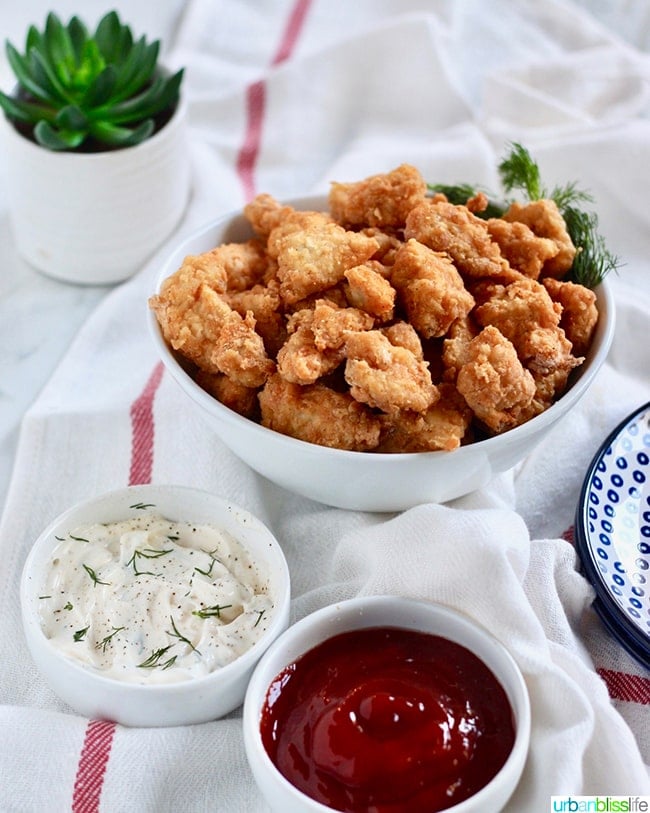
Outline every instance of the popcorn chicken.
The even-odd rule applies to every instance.
[[[368,260],[379,246],[376,240],[361,234],[349,231],[334,223],[313,224],[304,230],[288,231],[277,242],[278,278],[280,282],[280,292],[283,302],[287,305],[293,304],[315,293],[325,291],[344,279],[345,271]],[[274,238],[273,231],[268,239],[270,243]]]
[[[558,255],[559,249],[557,243],[547,238],[536,236],[526,224],[517,221],[509,222],[499,218],[491,218],[486,221],[488,231],[491,237],[499,246],[501,253],[512,267],[526,276],[536,280],[539,276],[545,263]]]
[[[552,300],[562,306],[560,325],[572,345],[572,351],[574,355],[581,356],[586,353],[591,343],[598,320],[598,312],[595,293],[587,288],[569,281],[560,281],[550,277],[545,277],[543,283]]]
[[[276,374],[269,378],[259,395],[262,425],[279,432],[315,444],[354,451],[370,451],[376,448],[379,442],[381,427],[379,418],[348,394],[335,391],[320,383],[302,386],[286,381],[280,375]]]
[[[425,411],[438,399],[438,391],[432,382],[427,363],[404,347],[392,344],[388,337],[378,330],[352,333],[348,336],[345,347],[346,361],[345,378],[349,385],[352,398],[389,413],[401,410]]]
[[[459,370],[456,384],[459,392],[477,417],[492,432],[499,433],[515,425],[521,412],[531,404],[536,391],[532,374],[522,366],[512,343],[494,326],[487,326],[469,344],[467,351],[467,360]]]
[[[484,192],[474,195],[464,206],[451,204],[442,193],[427,197],[427,186],[414,166],[404,164],[391,171],[354,183],[332,183],[328,211],[300,211],[262,193],[243,208],[255,236],[238,242],[227,242],[200,255],[188,256],[149,301],[166,341],[183,359],[197,383],[227,407],[268,428],[316,444],[357,451],[392,453],[453,450],[481,433],[500,434],[546,410],[566,390],[572,370],[584,361],[599,317],[594,292],[563,278],[576,254],[561,216],[552,200],[512,205],[504,218],[480,219],[489,204]]]
[[[492,241],[486,223],[474,215],[464,206],[453,205],[443,200],[420,203],[411,210],[406,219],[405,236],[407,240],[413,238],[436,252],[446,252],[460,273],[472,277],[495,277],[513,279],[513,272],[501,253],[498,245]]]
[[[351,183],[332,183],[329,195],[329,208],[335,220],[345,226],[366,226],[382,228],[402,228],[410,211],[419,203],[424,202],[427,189],[426,183],[417,169],[409,164],[403,164],[390,172],[371,176],[362,181]]]
[[[562,278],[571,268],[576,252],[575,248],[568,233],[564,220],[555,202],[549,199],[541,199],[523,205],[514,201],[503,216],[504,221],[525,223],[538,237],[551,239],[556,245],[558,250],[556,255],[546,260],[543,265],[541,275]]]
[[[427,338],[444,336],[454,320],[467,315],[474,305],[474,298],[465,288],[462,278],[447,255],[432,250],[412,238],[397,252],[391,275],[391,282],[398,292],[407,314],[409,321],[422,337]]]

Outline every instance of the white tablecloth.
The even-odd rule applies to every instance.
[[[110,292],[78,334],[64,359],[25,416],[0,531],[0,805],[2,811],[266,811],[245,761],[238,711],[223,720],[190,728],[133,730],[77,717],[54,696],[34,669],[22,638],[17,581],[34,536],[60,511],[89,495],[138,481],[179,482],[210,489],[252,511],[268,524],[285,548],[293,577],[293,620],[327,603],[361,593],[394,593],[440,601],[482,621],[510,648],[524,672],[532,699],[533,731],[530,758],[508,813],[550,809],[551,794],[650,794],[650,676],[609,637],[591,607],[593,591],[580,574],[570,536],[577,497],[587,465],[604,437],[627,413],[649,400],[650,218],[646,201],[650,162],[648,20],[643,4],[597,4],[598,17],[568,1],[389,0],[258,2],[193,0],[180,8],[167,60],[187,68],[185,87],[190,106],[194,193],[184,223],[169,242],[136,277]],[[482,491],[444,506],[425,505],[397,515],[363,514],[332,509],[286,493],[252,472],[209,434],[174,382],[162,372],[146,329],[146,300],[167,247],[198,225],[236,208],[261,190],[282,197],[326,191],[331,180],[355,180],[409,161],[431,182],[467,181],[497,188],[496,164],[512,140],[523,142],[537,158],[548,185],[575,180],[593,193],[608,246],[626,263],[612,281],[618,312],[617,332],[607,365],[577,408],[526,461]],[[135,415],[145,410],[153,435],[152,458],[144,465],[139,456]]]

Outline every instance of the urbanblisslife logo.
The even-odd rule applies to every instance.
[[[555,813],[650,813],[650,796],[599,796],[551,796],[551,810]]]

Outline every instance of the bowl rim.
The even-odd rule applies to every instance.
[[[576,548],[585,574],[595,590],[596,596],[593,603],[594,608],[609,631],[634,658],[646,668],[650,668],[650,633],[645,634],[637,625],[630,621],[616,600],[612,597],[609,587],[596,563],[589,528],[589,498],[598,469],[600,463],[618,438],[626,429],[650,411],[650,400],[628,414],[611,430],[598,448],[589,465],[580,490],[575,517],[575,532]]]
[[[198,689],[216,680],[225,680],[249,669],[273,641],[285,628],[285,617],[289,610],[291,598],[290,573],[286,557],[279,542],[267,526],[248,510],[207,490],[179,484],[152,484],[133,485],[111,490],[80,501],[67,509],[52,520],[36,538],[25,560],[20,578],[19,591],[23,628],[28,625],[50,658],[87,680],[97,681],[97,685],[110,687],[114,690],[120,688],[134,694],[171,694],[184,693],[189,689]],[[282,594],[275,598],[276,608],[272,620],[262,636],[247,650],[232,661],[206,674],[185,680],[156,684],[143,684],[122,680],[104,675],[66,656],[45,636],[36,611],[37,605],[34,600],[39,586],[36,581],[30,582],[36,568],[45,566],[45,559],[55,542],[53,533],[80,510],[108,500],[139,493],[149,494],[152,490],[173,491],[180,495],[192,493],[198,497],[205,497],[225,511],[230,511],[254,522],[259,532],[266,535],[273,550],[282,582]],[[238,540],[245,548],[247,543]]]
[[[277,432],[243,416],[223,404],[200,387],[179,362],[174,351],[167,345],[153,310],[146,304],[149,333],[159,357],[176,382],[189,393],[200,407],[222,419],[234,427],[242,428],[261,438],[280,438],[289,445],[289,449],[320,449],[343,461],[367,460],[369,456],[378,463],[387,460],[412,460],[416,458],[441,458],[453,454],[457,460],[472,454],[472,449],[480,448],[487,454],[494,446],[498,448],[504,438],[521,441],[554,423],[557,417],[580,400],[607,357],[613,340],[616,324],[615,301],[610,281],[606,278],[593,289],[597,297],[600,318],[584,364],[575,370],[575,377],[567,390],[548,408],[531,419],[502,433],[463,445],[455,449],[418,452],[363,452],[322,446]],[[217,218],[207,221],[195,229],[169,251],[155,278],[155,289],[151,295],[158,294],[164,280],[177,270],[184,256],[191,253],[188,247],[215,231],[222,231],[229,227],[247,228],[247,222],[241,210],[232,210]],[[317,208],[321,210],[327,205],[327,195],[310,195],[302,197],[292,197],[279,202],[299,209]],[[248,224],[251,237],[253,232]]]
[[[268,754],[262,742],[259,723],[261,710],[271,681],[281,670],[320,643],[344,631],[381,626],[396,628],[408,628],[405,623],[364,623],[363,612],[399,606],[405,611],[430,613],[433,628],[437,619],[445,619],[464,631],[451,639],[471,650],[464,640],[465,633],[479,638],[500,661],[502,670],[508,671],[508,688],[501,678],[495,675],[508,697],[515,720],[515,740],[506,761],[492,779],[473,795],[453,806],[445,809],[442,813],[473,813],[482,809],[481,804],[501,783],[510,788],[509,798],[519,783],[527,757],[531,739],[531,700],[523,674],[511,653],[489,630],[467,615],[440,602],[397,595],[380,594],[367,596],[358,596],[329,604],[308,614],[293,624],[274,641],[256,665],[248,685],[244,701],[242,722],[245,750],[252,769],[257,778],[253,762],[289,795],[313,811],[320,813],[331,813],[332,809],[301,791],[280,772]],[[347,624],[344,619],[342,629],[333,628],[307,645],[301,643],[297,654],[281,657],[282,667],[271,669],[271,664],[285,647],[294,649],[293,643],[313,627],[317,628],[320,622],[335,621],[337,616],[357,617],[359,623]],[[445,632],[439,632],[434,628],[430,634],[446,637]],[[490,670],[494,672],[492,665],[486,664]],[[485,664],[483,656],[476,654]]]

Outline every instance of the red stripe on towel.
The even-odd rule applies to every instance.
[[[255,195],[256,188],[254,175],[261,143],[263,121],[266,103],[266,87],[264,81],[258,80],[249,86],[246,93],[246,110],[247,122],[244,140],[238,155],[236,167],[243,189],[245,201],[250,201]],[[272,66],[279,65],[290,57],[297,41],[311,0],[297,0],[290,14],[277,51],[272,61]]]
[[[129,485],[145,484],[151,482],[153,462],[154,425],[153,414],[153,402],[163,374],[163,365],[160,361],[155,367],[142,393],[133,403],[130,410],[132,433],[132,446]]]
[[[610,697],[615,700],[633,702],[646,705],[650,703],[650,679],[636,675],[616,671],[602,668],[596,670],[606,684]]]
[[[561,538],[566,541],[573,545],[575,544],[575,529],[573,525],[564,531]]]
[[[87,725],[84,741],[79,759],[73,792],[72,813],[98,813],[100,800],[104,779],[115,731],[115,724],[108,721],[90,720]],[[129,485],[145,484],[151,482],[153,465],[154,427],[153,402],[162,378],[164,367],[159,362],[154,368],[141,394],[133,403],[130,409],[130,414],[132,433]]]
[[[87,725],[84,742],[81,753],[74,786],[72,804],[72,813],[96,813],[99,809],[99,801],[106,769],[111,749],[115,727],[114,723],[98,720],[91,720]]]

